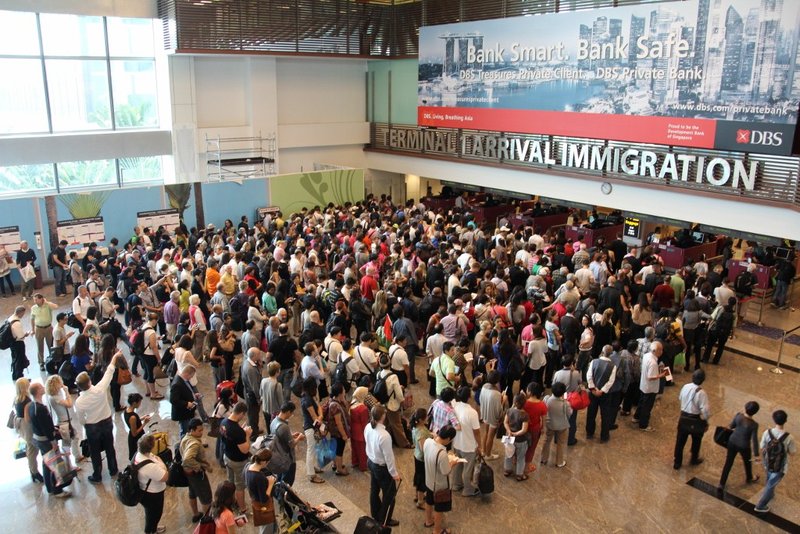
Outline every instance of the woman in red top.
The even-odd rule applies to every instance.
[[[354,392],[350,410],[351,448],[351,462],[353,467],[357,467],[360,471],[365,472],[368,470],[364,430],[369,421],[369,410],[364,401],[365,401],[369,390],[365,387],[357,387]]]
[[[529,417],[529,423],[528,427],[531,437],[531,442],[526,452],[525,457],[526,467],[525,474],[535,471],[536,467],[532,461],[542,430],[547,412],[546,404],[542,400],[544,392],[542,386],[535,382],[528,384],[527,390],[528,398],[524,406],[525,411]]]

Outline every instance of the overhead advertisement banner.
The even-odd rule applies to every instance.
[[[583,137],[634,142],[790,155],[800,101],[800,2],[792,0],[691,0],[421,27],[419,49],[418,124],[430,126]]]

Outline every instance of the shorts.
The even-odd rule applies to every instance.
[[[450,512],[452,509],[452,498],[450,502],[442,503],[434,503],[433,496],[433,491],[426,488],[425,495],[425,501],[428,505],[433,506],[434,511],[439,513]]]
[[[187,476],[190,499],[197,499],[204,505],[210,505],[212,501],[212,494],[209,480],[207,474],[204,472],[196,474],[188,474]]]
[[[239,461],[234,461],[226,456],[225,459],[226,472],[228,481],[232,482],[237,490],[245,490],[244,468],[247,463],[247,460]]]

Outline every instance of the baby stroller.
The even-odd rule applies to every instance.
[[[334,533],[339,532],[319,518],[314,508],[298,496],[290,486],[282,482],[277,482],[273,489],[273,494],[277,504],[276,513],[276,521],[283,525],[279,531],[286,532],[309,534]],[[338,514],[331,518],[338,517]]]

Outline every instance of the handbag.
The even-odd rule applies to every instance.
[[[452,499],[452,493],[449,482],[449,476],[448,479],[448,487],[445,489],[435,490],[435,478],[434,483],[433,498],[434,504],[444,504],[451,503]],[[437,454],[436,460],[437,468],[438,470],[438,458],[442,451],[440,450]]]
[[[127,369],[117,368],[117,383],[121,386],[129,384],[132,382],[132,375],[131,370]]]
[[[31,280],[36,277],[36,273],[33,265],[29,263],[24,267],[20,269],[20,274],[23,280],[27,282]]]
[[[706,432],[709,426],[707,422],[699,417],[686,414],[681,414],[678,421],[678,429],[683,432],[690,434],[701,434]]]
[[[587,391],[583,389],[579,389],[579,390],[567,393],[566,395],[566,399],[572,409],[576,411],[586,409],[590,403],[590,399]]]
[[[218,438],[220,434],[219,429],[222,418],[213,416],[209,417],[209,422],[210,428],[208,432],[208,436]]]
[[[252,503],[253,519],[253,524],[258,527],[274,523],[276,519],[273,499],[270,496],[265,503],[255,502]]]
[[[18,428],[18,424],[17,420],[16,411],[13,407],[8,418],[7,427],[10,429],[16,429]]]
[[[187,475],[183,468],[181,461],[176,458],[169,466],[168,478],[166,484],[172,487],[188,487],[189,484]]]
[[[198,524],[192,534],[216,534],[216,523],[212,516],[208,515],[204,515],[200,520]]]
[[[727,448],[728,446],[729,439],[733,432],[733,430],[727,427],[717,426],[714,433],[714,442],[722,447]]]
[[[161,366],[156,365],[153,369],[153,376],[155,380],[166,379],[168,379],[168,376],[161,367]]]

